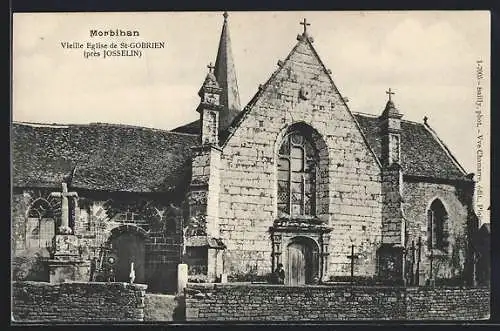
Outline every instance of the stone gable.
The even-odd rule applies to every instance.
[[[219,213],[220,234],[228,246],[228,259],[226,263],[230,270],[242,272],[251,264],[262,273],[271,271],[269,228],[277,217],[276,200],[276,154],[287,128],[294,123],[304,123],[317,131],[325,147],[321,162],[324,167],[328,193],[317,198],[326,201],[326,207],[319,211],[317,216],[332,227],[329,269],[331,273],[339,274],[349,271],[350,235],[354,235],[356,243],[366,250],[365,258],[358,261],[357,270],[373,274],[375,270],[374,266],[373,245],[380,241],[381,221],[381,198],[380,167],[357,124],[309,41],[302,38],[285,61],[279,63],[280,67],[271,77],[244,111],[234,131],[228,138],[223,148],[221,159],[221,177]]]

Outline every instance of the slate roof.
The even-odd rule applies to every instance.
[[[424,124],[401,120],[401,166],[403,170],[403,174],[407,175],[440,179],[449,179],[454,180],[461,179],[465,179],[465,174],[444,145],[438,139]],[[373,150],[376,156],[380,159],[381,155],[381,135],[378,117],[368,115],[364,114],[354,113],[355,117],[359,124],[367,140],[369,145]]]
[[[174,132],[183,133],[194,134],[200,134],[201,132],[201,127],[200,120],[196,120],[194,121],[176,128],[171,131]]]
[[[76,163],[77,165],[72,184],[74,188],[109,191],[142,192],[169,191],[186,182],[190,170],[191,154],[190,147],[197,144],[198,136],[140,127],[104,124],[74,125],[42,125],[19,123],[13,123],[11,139],[12,143],[13,179],[13,186],[22,187],[58,187],[65,176],[69,174]]]

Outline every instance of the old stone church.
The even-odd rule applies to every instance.
[[[13,123],[12,130],[12,244],[14,276],[20,279],[50,280],[59,257],[72,256],[82,279],[128,281],[132,261],[135,272],[135,282],[148,284],[151,291],[167,291],[175,287],[176,265],[182,261],[189,265],[191,281],[219,281],[224,274],[229,281],[263,280],[282,262],[286,273],[285,282],[291,285],[332,281],[353,274],[357,276],[401,280],[415,284],[431,280],[471,281],[473,274],[471,238],[478,225],[472,204],[474,188],[473,176],[467,174],[426,121],[419,123],[404,120],[404,110],[412,105],[397,105],[397,98],[389,89],[387,105],[374,105],[380,116],[352,113],[316,51],[305,20],[295,46],[245,107],[241,108],[234,60],[232,56],[228,17],[225,12],[215,65],[210,66],[199,92],[198,120],[170,131],[111,124],[61,125]],[[73,235],[63,243],[74,248],[71,254],[56,255],[62,246],[55,238],[59,234]]]

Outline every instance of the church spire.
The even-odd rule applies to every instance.
[[[232,55],[231,44],[228,25],[228,12],[223,13],[224,21],[220,38],[216,62],[215,65],[215,76],[219,85],[222,89],[221,102],[223,109],[221,112],[220,125],[220,129],[223,130],[227,128],[241,109],[234,60]]]

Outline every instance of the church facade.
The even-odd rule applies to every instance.
[[[78,198],[70,199],[70,226],[77,238],[81,261],[103,268],[112,256],[113,279],[126,282],[130,263],[134,262],[137,282],[147,283],[154,290],[168,290],[166,284],[175,284],[176,264],[187,262],[192,280],[220,281],[224,274],[231,281],[262,280],[281,263],[285,267],[286,283],[292,285],[326,282],[351,275],[388,279],[414,284],[440,280],[472,281],[474,272],[471,239],[478,226],[473,208],[474,176],[467,174],[426,121],[419,123],[407,121],[394,102],[393,92],[389,89],[387,105],[380,107],[380,116],[352,113],[316,51],[305,20],[295,46],[243,109],[240,104],[235,66],[231,51],[228,18],[225,14],[215,66],[211,66],[200,89],[199,120],[169,131],[104,124],[72,125],[13,124],[12,139],[13,161],[13,254],[20,259],[35,255],[50,259],[55,236],[63,213],[59,196],[53,194],[65,181]]]

